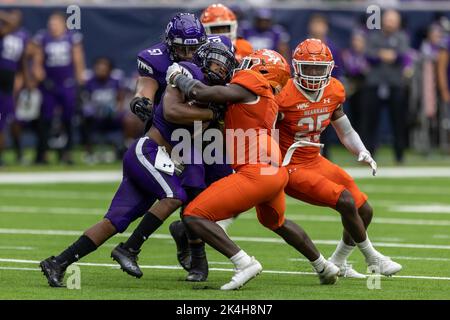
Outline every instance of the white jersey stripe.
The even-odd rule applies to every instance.
[[[135,149],[136,155],[141,164],[144,166],[157,181],[161,187],[162,187],[168,198],[173,198],[173,192],[172,190],[158,170],[154,168],[154,167],[147,159],[144,155],[142,150],[144,142],[148,139],[150,138],[147,137],[142,137],[138,142]]]

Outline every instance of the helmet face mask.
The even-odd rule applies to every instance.
[[[236,61],[232,52],[222,43],[211,43],[211,42],[203,45],[196,51],[193,58],[193,62],[199,66],[205,74],[211,85],[224,85],[230,81],[233,71],[236,66]]]
[[[178,61],[191,61],[195,52],[201,45],[185,45],[173,44],[172,46],[172,50],[171,50],[175,60]]]
[[[329,84],[331,76],[332,69],[334,68],[334,61],[329,62],[321,61],[298,61],[294,59],[292,62],[294,69],[295,73],[295,77],[294,81],[302,88],[306,90],[312,91],[316,91],[320,90],[324,88]]]

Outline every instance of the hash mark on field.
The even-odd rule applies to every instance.
[[[263,273],[279,274],[302,275],[312,275],[316,276],[317,274],[314,272],[290,271],[274,270],[263,270]],[[402,278],[432,280],[450,280],[450,277],[441,277],[423,276],[419,276],[408,275],[404,276],[391,276],[394,278]],[[141,265],[140,268],[145,269],[152,269],[175,270],[182,270],[182,268],[178,266],[164,265]],[[11,262],[27,264],[38,264],[39,261],[32,260],[14,259],[10,259],[0,258],[0,262]],[[107,267],[111,267],[116,268],[119,266],[115,264],[99,263],[74,263],[77,265],[84,266]],[[234,269],[218,268],[211,268],[208,270],[217,271],[234,272]]]

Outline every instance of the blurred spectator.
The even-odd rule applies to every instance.
[[[251,27],[242,28],[241,33],[242,37],[250,42],[254,50],[265,49],[275,50],[284,56],[289,62],[291,58],[291,53],[289,49],[289,41],[290,37],[283,27],[274,23],[271,10],[267,8],[259,8],[255,10],[254,25]]]
[[[419,86],[412,88],[411,92],[418,102],[417,104],[410,106],[415,108],[410,108],[410,112],[415,118],[415,127],[414,133],[419,135],[413,139],[413,143],[417,142],[416,149],[420,150],[424,152],[428,152],[432,146],[438,139],[438,120],[437,116],[438,110],[438,96],[437,75],[436,70],[438,53],[443,40],[443,32],[441,27],[437,24],[433,24],[427,29],[426,37],[421,44],[418,62],[415,72],[416,74],[415,80],[419,80]]]
[[[365,143],[369,151],[374,155],[378,145],[378,130],[383,103],[387,103],[391,122],[391,128],[393,135],[393,143],[396,162],[400,164],[404,159],[405,137],[405,120],[407,117],[407,111],[404,106],[405,101],[404,96],[403,66],[404,60],[409,48],[409,41],[405,33],[400,29],[401,23],[401,18],[399,13],[394,10],[386,10],[382,16],[382,30],[372,30],[368,33],[367,48],[369,60],[371,67],[370,76],[367,77],[367,88],[365,96],[365,109],[363,113],[363,120],[362,124]]]
[[[310,18],[308,24],[308,38],[314,38],[319,39],[325,43],[329,47],[332,52],[335,63],[335,67],[332,74],[335,78],[340,78],[342,74],[341,58],[340,60],[341,54],[339,49],[329,37],[329,23],[327,17],[321,14],[313,14]]]
[[[116,156],[109,156],[105,161],[120,159],[125,148],[123,137],[123,121],[125,112],[124,107],[124,92],[122,76],[118,69],[113,75],[114,67],[112,61],[106,57],[101,57],[96,59],[94,66],[94,72],[92,76],[86,83],[83,95],[82,118],[82,139],[84,143],[87,154],[85,159],[90,165],[102,160],[102,156],[108,155],[108,152],[103,152],[98,154],[94,153],[93,145],[95,140],[106,143],[113,146]]]
[[[443,40],[438,53],[437,62],[437,76],[440,99],[439,118],[440,122],[440,134],[439,134],[442,146],[447,152],[450,151],[450,78],[450,37],[448,36]]]
[[[342,68],[344,76],[344,81],[351,120],[354,129],[359,133],[361,132],[362,113],[363,105],[365,102],[363,91],[365,82],[369,69],[369,64],[366,55],[366,47],[365,34],[361,31],[357,31],[352,35],[350,48],[346,49],[342,51]]]
[[[3,163],[2,153],[5,145],[5,136],[4,132],[10,127],[16,153],[17,162],[21,162],[22,158],[22,151],[20,147],[20,127],[18,123],[15,119],[14,93],[15,89],[28,79],[27,65],[25,62],[25,54],[28,41],[28,33],[21,28],[22,16],[20,10],[12,10],[10,11],[0,11],[0,167]]]
[[[77,94],[77,87],[83,84],[83,73],[85,67],[81,33],[66,30],[66,16],[62,13],[56,12],[49,17],[47,29],[38,33],[33,39],[33,74],[40,83],[39,87],[43,95],[38,134],[38,142],[35,163],[47,163],[46,152],[50,143],[56,148],[60,148],[59,153],[60,161],[72,164],[71,152],[73,140],[72,125],[76,108]],[[52,143],[49,139],[52,128],[55,132]],[[57,117],[56,121],[52,121],[58,110],[61,117]]]

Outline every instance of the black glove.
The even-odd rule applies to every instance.
[[[136,97],[131,100],[130,104],[130,108],[133,113],[140,118],[141,121],[145,122],[148,120],[153,118],[153,102],[149,99],[145,97]]]

